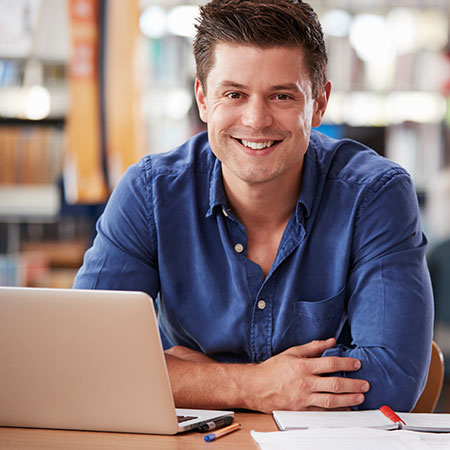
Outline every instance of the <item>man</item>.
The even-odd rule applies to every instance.
[[[208,134],[199,134],[172,152],[145,157],[139,164],[131,167],[115,190],[98,225],[98,235],[76,279],[74,287],[143,290],[158,300],[160,325],[176,406],[220,408],[245,408],[267,412],[277,409],[374,409],[386,403],[398,411],[412,409],[424,385],[430,356],[433,314],[431,288],[424,258],[426,242],[420,229],[416,196],[407,172],[355,141],[336,141],[310,129],[321,124],[331,90],[326,74],[327,57],[320,25],[310,5],[296,0],[213,0],[202,8],[194,47],[197,69],[195,92],[201,118],[208,125]]]

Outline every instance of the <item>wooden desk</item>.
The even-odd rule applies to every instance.
[[[111,433],[53,430],[10,428],[0,428],[0,450],[81,450],[85,449],[94,450],[132,450],[136,449],[149,450],[181,450],[204,449],[215,450],[219,449],[238,450],[258,449],[257,445],[250,436],[250,430],[263,431],[276,431],[277,427],[271,415],[252,413],[236,413],[236,421],[242,424],[242,429],[221,438],[216,441],[209,443],[203,441],[204,434],[190,432],[174,436]]]

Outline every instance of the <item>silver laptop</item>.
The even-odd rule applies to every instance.
[[[49,428],[163,434],[173,434],[191,429],[224,416],[234,416],[234,412],[179,409],[175,408],[152,300],[147,294],[139,292],[20,288],[0,287],[0,426]]]

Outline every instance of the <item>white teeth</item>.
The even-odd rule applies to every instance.
[[[254,142],[243,140],[241,140],[242,144],[245,146],[255,150],[261,150],[265,148],[270,147],[273,145],[274,141],[258,142]]]

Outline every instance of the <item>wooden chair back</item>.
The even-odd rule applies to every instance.
[[[433,340],[432,345],[432,352],[427,381],[425,388],[412,412],[419,413],[430,413],[434,412],[436,406],[442,389],[444,376],[444,360],[443,355],[437,343]]]

